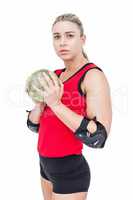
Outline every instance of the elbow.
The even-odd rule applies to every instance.
[[[39,130],[40,124],[39,123],[37,124],[34,123],[29,120],[29,117],[27,120],[27,127],[33,132],[37,133]]]

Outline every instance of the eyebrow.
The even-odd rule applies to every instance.
[[[66,31],[68,32],[64,32],[67,33],[76,33],[73,31]],[[54,35],[59,34],[61,33],[58,32],[53,33]]]

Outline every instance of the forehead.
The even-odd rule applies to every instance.
[[[53,27],[52,32],[55,33],[60,33],[61,34],[67,32],[77,32],[75,33],[80,32],[78,27],[75,23],[67,21],[59,21],[61,22],[57,22]]]

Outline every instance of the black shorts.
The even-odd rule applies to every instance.
[[[64,194],[79,192],[87,192],[89,188],[91,175],[90,172],[90,168],[88,164],[88,163],[83,155],[83,154],[78,155],[74,154],[69,156],[54,158],[44,157],[39,155],[40,161],[40,171],[41,177],[48,180],[52,182],[53,186],[53,192],[57,193]]]

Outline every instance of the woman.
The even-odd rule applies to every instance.
[[[98,67],[93,63],[89,62],[88,58],[83,49],[86,39],[81,21],[79,19],[75,14],[64,14],[57,17],[52,27],[53,45],[56,53],[64,62],[64,68],[55,70],[55,72],[60,80],[61,86],[58,85],[56,77],[50,72],[52,80],[44,73],[44,79],[38,80],[43,84],[45,81],[45,90],[44,95],[45,103],[37,103],[34,108],[29,114],[28,120],[30,121],[39,133],[38,144],[39,159],[40,163],[41,183],[43,194],[45,200],[63,200],[67,199],[72,200],[84,200],[87,198],[87,194],[90,184],[90,179],[91,177],[89,165],[82,153],[83,143],[83,139],[85,140],[91,136],[98,135],[98,121],[105,133],[109,134],[111,126],[112,114],[110,91],[109,85],[104,73],[103,70]],[[76,137],[76,133],[80,130],[79,127],[83,126],[83,120],[86,116],[86,127],[88,132],[85,132],[86,136],[85,138]],[[93,142],[92,147],[96,147],[97,144]]]

